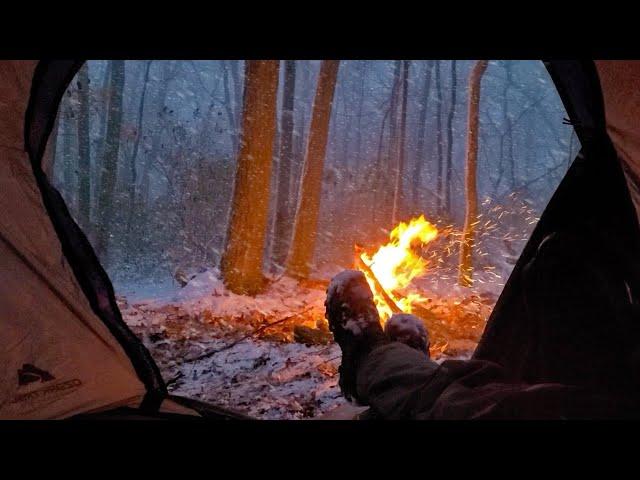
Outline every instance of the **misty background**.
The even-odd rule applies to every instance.
[[[117,288],[133,284],[159,285],[177,282],[180,275],[219,265],[227,233],[242,123],[244,61],[111,61],[87,61],[65,93],[48,147],[48,174],[64,197],[72,213],[89,238]],[[318,233],[314,256],[314,276],[323,277],[352,266],[354,243],[369,247],[385,242],[392,226],[384,212],[394,180],[392,167],[397,161],[399,140],[404,140],[400,219],[404,221],[421,214],[448,233],[429,251],[439,258],[431,272],[441,278],[449,278],[457,260],[456,242],[463,224],[465,207],[464,181],[469,73],[474,60],[388,61],[341,60],[333,102],[323,176]],[[478,166],[479,232],[474,260],[482,281],[501,287],[540,215],[580,147],[571,126],[562,123],[566,113],[544,65],[539,61],[491,61],[482,80]],[[271,187],[271,200],[264,263],[265,273],[280,275],[283,261],[275,252],[275,243],[290,241],[277,233],[278,187],[287,182],[289,199],[280,216],[288,224],[294,219],[320,61],[281,61]],[[280,137],[284,109],[284,76],[294,70],[292,166],[285,178],[279,169]],[[403,130],[397,112],[398,77],[404,67],[408,70],[406,113]],[[102,212],[106,201],[113,212],[107,223]],[[101,195],[105,185],[113,185],[113,196]]]

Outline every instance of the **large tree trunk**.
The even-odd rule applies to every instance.
[[[117,179],[118,161],[120,146],[120,134],[122,121],[123,91],[125,79],[125,64],[123,60],[113,60],[110,85],[111,94],[105,139],[104,157],[101,163],[100,188],[98,202],[98,214],[96,248],[97,253],[104,265],[108,264],[107,251],[109,234],[113,209],[114,192]]]
[[[488,64],[487,60],[480,60],[474,65],[469,78],[469,96],[466,165],[465,183],[466,187],[466,214],[460,253],[459,282],[462,286],[472,286],[473,264],[472,253],[475,237],[475,227],[477,222],[478,212],[477,185],[477,167],[479,120],[479,112],[481,81]]]
[[[420,107],[417,130],[418,136],[415,161],[413,175],[413,200],[414,206],[422,206],[421,198],[419,192],[422,182],[422,173],[425,161],[424,155],[425,133],[426,120],[427,116],[433,65],[433,61],[428,61],[425,68],[424,75],[424,83],[422,91],[422,100],[420,103]]]
[[[272,164],[272,153],[275,131],[279,61],[246,61],[245,86],[241,140],[226,247],[221,260],[221,271],[227,287],[235,293],[254,295],[260,292],[264,285],[262,263],[268,218],[270,181]]]
[[[451,186],[453,166],[452,163],[453,136],[453,122],[455,114],[456,102],[457,75],[456,68],[456,60],[451,60],[451,88],[450,103],[447,121],[447,145],[446,168],[445,189],[446,187],[445,198],[445,210],[448,216],[451,214]]]
[[[78,72],[77,81],[79,109],[77,125],[78,146],[79,150],[78,160],[79,194],[78,200],[79,222],[81,226],[87,232],[90,228],[91,196],[91,168],[90,145],[90,132],[89,117],[90,113],[89,96],[89,76],[88,65],[86,62]]]
[[[392,225],[397,225],[403,206],[403,180],[405,160],[406,140],[406,115],[407,107],[408,81],[410,62],[406,60],[403,61],[402,82],[402,96],[400,120],[400,141],[396,172],[392,214]]]
[[[291,235],[291,176],[293,153],[294,109],[296,73],[295,60],[287,60],[283,63],[285,67],[280,137],[278,183],[275,218],[273,260],[277,266],[283,266],[286,258]]]
[[[292,247],[286,266],[289,275],[299,278],[308,278],[316,240],[322,183],[322,179],[333,97],[337,80],[339,61],[335,60],[324,60],[321,65],[314,102],[301,187],[296,215]]]

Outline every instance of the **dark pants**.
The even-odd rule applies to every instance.
[[[396,342],[378,347],[363,358],[357,369],[358,400],[371,407],[380,418],[438,419],[521,418],[527,419],[590,418],[636,418],[640,409],[640,399],[636,393],[634,357],[640,336],[634,311],[634,301],[621,273],[624,269],[610,252],[599,251],[596,238],[572,237],[567,234],[557,234],[546,239],[522,273],[524,305],[518,318],[504,318],[526,327],[526,332],[510,342],[520,342],[497,362],[479,358],[466,361],[446,361],[439,365],[412,348]],[[519,369],[509,369],[509,362],[518,363]],[[493,349],[503,347],[493,339]]]

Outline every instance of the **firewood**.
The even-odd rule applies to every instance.
[[[373,280],[376,292],[381,295],[387,304],[394,313],[404,313],[397,305],[394,301],[388,294],[382,286],[369,266],[365,262],[362,258],[361,255],[357,255],[357,260],[360,268],[362,268],[370,277]]]
[[[321,290],[326,290],[329,284],[328,280],[322,279],[318,279],[308,278],[306,279],[299,279],[298,285],[304,288],[314,289]]]
[[[296,325],[293,330],[294,334],[294,341],[308,345],[323,344],[327,344],[333,342],[333,336],[330,332],[319,329],[310,328],[303,325]]]
[[[223,351],[233,348],[236,345],[263,332],[270,327],[289,321],[298,317],[311,310],[312,306],[297,313],[288,316],[274,322],[268,323],[253,331],[243,336],[237,340],[218,349],[210,351],[191,359],[186,359],[181,363],[187,363],[199,361],[212,356]]]

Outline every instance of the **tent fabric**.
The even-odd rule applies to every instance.
[[[39,61],[33,75],[31,86],[31,93],[24,121],[24,138],[27,151],[33,162],[39,164],[48,141],[49,136],[54,125],[59,105],[66,90],[78,71],[85,62],[81,60],[44,60]]]
[[[357,369],[357,398],[360,403],[371,406],[370,417],[391,420],[462,420],[481,419],[485,420],[598,419],[640,419],[639,404],[637,394],[623,394],[603,388],[590,388],[583,385],[559,382],[541,382],[533,384],[512,381],[504,376],[504,368],[493,362],[480,360],[448,360],[438,363],[428,358],[423,352],[399,342],[391,342],[377,346],[359,361]]]
[[[590,61],[555,61],[544,62],[568,115],[568,120],[573,126],[583,146],[590,144],[592,140],[598,141],[604,130],[604,111],[597,72],[594,63]]]
[[[612,61],[595,61],[602,89],[606,118],[606,129],[618,154],[624,163],[628,184],[636,211],[640,213],[640,131],[638,117],[640,110],[640,61],[636,60],[624,61]]]
[[[146,391],[123,348],[93,311],[62,251],[60,242],[45,209],[24,145],[24,120],[36,61],[1,61],[0,66],[0,213],[0,317],[2,321],[0,341],[4,348],[0,351],[0,418],[17,419],[37,419],[64,418],[78,414],[126,405],[138,406]]]
[[[61,195],[50,183],[42,169],[42,159],[48,137],[52,129],[59,104],[66,88],[83,62],[79,61],[40,61],[34,72],[30,98],[25,120],[25,132],[26,148],[32,163],[33,170],[45,207],[62,246],[62,250],[94,312],[102,321],[124,349],[131,361],[139,379],[144,383],[147,392],[141,406],[148,414],[157,411],[167,394],[166,387],[157,366],[142,343],[131,331],[125,323],[117,306],[112,284],[84,233],[73,219]]]
[[[640,290],[640,228],[619,157],[605,130],[604,108],[596,68],[593,62],[549,62],[548,67],[583,147],[542,215],[520,257],[489,319],[481,340],[474,354],[474,358],[493,361],[504,367],[510,379],[538,382],[543,366],[536,363],[536,322],[532,315],[532,306],[526,304],[525,268],[536,256],[545,239],[557,233],[585,244],[574,245],[591,254],[584,258],[585,262],[605,262],[612,278],[626,283],[629,293],[630,307],[637,307]],[[576,343],[592,341],[581,337],[585,332],[577,330],[574,339]],[[562,349],[563,343],[558,341],[557,348]],[[602,322],[612,321],[603,317]]]

